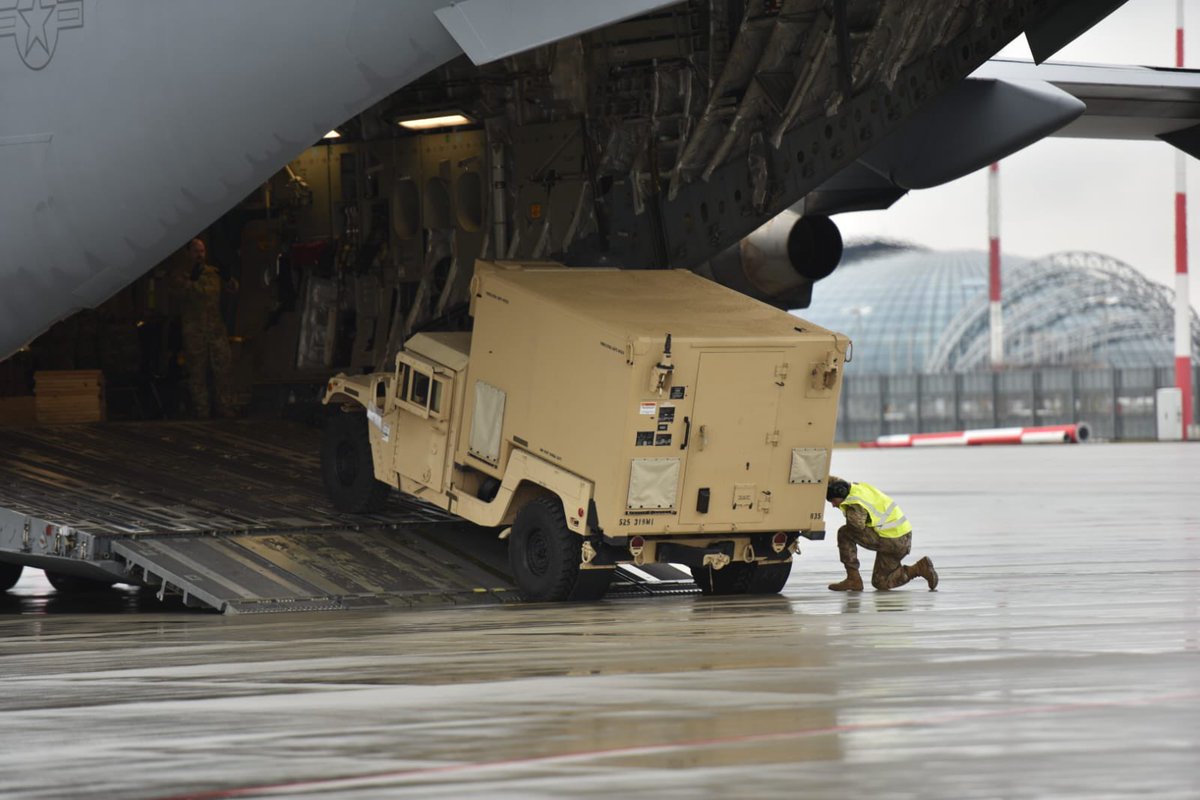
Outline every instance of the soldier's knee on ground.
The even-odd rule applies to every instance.
[[[905,567],[902,566],[884,575],[872,574],[872,586],[879,591],[887,591],[904,585],[909,582],[910,577]]]

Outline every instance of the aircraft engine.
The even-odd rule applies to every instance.
[[[830,275],[841,261],[843,242],[837,225],[827,216],[815,215],[803,216],[789,209],[774,218],[710,261],[707,266],[712,278],[718,282],[775,305],[787,308],[802,308],[808,305],[813,283]]]

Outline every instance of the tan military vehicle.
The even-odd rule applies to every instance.
[[[825,490],[847,339],[685,271],[588,269],[478,262],[472,284],[471,333],[419,333],[407,341],[391,372],[333,378],[324,399],[347,413],[330,414],[322,450],[323,477],[335,506],[350,511],[377,510],[392,486],[481,526],[506,526],[511,565],[519,590],[529,600],[590,599],[604,594],[617,564],[686,564],[705,593],[779,592],[787,578],[799,536],[823,538]]]

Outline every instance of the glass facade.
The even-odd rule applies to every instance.
[[[849,248],[846,262],[814,288],[812,306],[794,313],[817,324],[849,335],[854,343],[853,361],[847,371],[852,374],[963,373],[991,367],[986,253],[981,251],[934,251],[897,248],[860,258]],[[1011,367],[1169,367],[1173,364],[1174,294],[1118,260],[1094,253],[1061,253],[1035,260],[1005,255],[1002,264],[1005,364]],[[1200,355],[1200,320],[1192,313],[1193,352]]]

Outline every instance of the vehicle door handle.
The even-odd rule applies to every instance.
[[[684,421],[685,429],[683,439],[679,448],[683,450],[687,448],[690,436],[690,428],[691,426],[689,417],[685,416]]]

